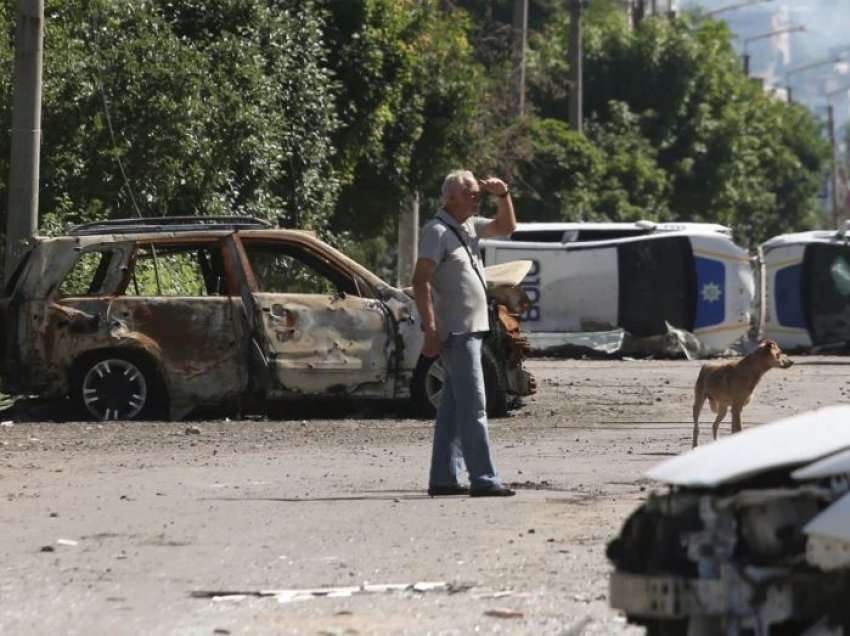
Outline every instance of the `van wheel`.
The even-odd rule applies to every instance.
[[[84,415],[100,421],[145,419],[161,415],[162,393],[158,376],[152,365],[146,360],[138,356],[110,353],[86,360],[78,366],[72,391],[72,397]]]
[[[420,417],[429,419],[435,417],[442,392],[445,374],[439,357],[431,358],[420,356],[411,382],[411,393],[414,410]],[[507,381],[504,367],[499,365],[496,357],[486,344],[482,348],[482,359],[488,415],[492,417],[500,417],[506,415],[508,411]]]

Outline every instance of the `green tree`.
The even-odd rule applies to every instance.
[[[547,221],[574,220],[596,220],[595,204],[597,188],[604,174],[604,155],[585,137],[575,132],[563,121],[556,119],[533,119],[528,122],[527,138],[531,147],[528,156],[518,162],[515,181],[521,191],[521,203],[525,220]]]
[[[641,118],[629,110],[628,105],[621,102],[611,102],[608,107],[609,120],[605,121],[591,119],[587,126],[587,134],[604,158],[604,173],[599,182],[594,204],[595,216],[601,220],[622,221],[634,221],[645,219],[660,221],[671,220],[669,202],[671,186],[667,172],[658,163],[658,150],[642,133]]]
[[[805,110],[776,101],[746,78],[731,43],[731,35],[724,24],[706,20],[696,26],[685,20],[648,19],[636,31],[629,28],[619,11],[596,4],[594,12],[588,13],[585,50],[585,111],[590,122],[587,134],[607,156],[607,178],[602,181],[595,204],[600,215],[613,219],[644,218],[722,222],[734,226],[739,240],[753,244],[777,233],[811,227],[814,222],[815,198],[828,154],[815,118]],[[567,82],[566,42],[569,16],[562,14],[531,39],[535,48],[530,73],[530,95],[541,116],[567,120],[570,87]]]
[[[48,0],[46,13],[41,202],[44,222],[50,225],[116,216],[235,213],[248,213],[326,231],[338,190],[330,162],[333,151],[329,138],[337,123],[333,107],[332,83],[326,67],[322,37],[323,19],[312,2],[248,0],[182,1]],[[8,137],[0,145],[0,157],[8,157]],[[14,14],[11,0],[2,3],[7,17]],[[0,54],[0,62],[8,57],[8,39]],[[4,117],[12,102],[4,101]]]
[[[392,226],[399,209],[414,189],[428,188],[466,152],[469,142],[468,133],[477,114],[476,95],[482,74],[471,58],[472,51],[467,39],[468,22],[463,15],[443,12],[436,0],[353,0],[346,2],[327,0],[324,5],[329,15],[327,34],[330,66],[340,85],[336,108],[343,123],[333,139],[338,150],[335,166],[344,186],[334,219],[337,226],[347,228],[360,236],[376,236]]]

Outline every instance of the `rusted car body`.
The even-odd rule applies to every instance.
[[[249,407],[253,404],[304,397],[347,396],[357,398],[410,399],[422,338],[413,299],[311,234],[303,231],[276,229],[252,218],[205,218],[115,222],[77,227],[67,236],[37,239],[8,285],[0,306],[5,354],[2,371],[6,391],[54,398],[68,396],[98,419],[130,419],[147,416],[181,418],[203,406]],[[529,394],[534,381],[522,367],[523,345],[511,317],[519,308],[501,307],[502,320],[492,329],[504,370],[505,392],[511,395]]]

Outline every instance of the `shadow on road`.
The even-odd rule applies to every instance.
[[[795,366],[850,366],[850,359],[844,360],[829,360],[813,361],[801,360],[795,357],[794,362]]]
[[[354,400],[341,398],[329,400],[305,400],[256,405],[240,415],[233,412],[232,405],[219,408],[200,408],[192,413],[182,421],[213,421],[226,418],[252,420],[291,421],[368,419],[373,421],[407,419],[420,419],[406,402],[383,400]],[[36,397],[9,397],[7,404],[0,404],[0,421],[13,421],[19,423],[29,423],[52,422],[59,423],[87,421],[87,414],[82,412],[68,399],[47,399]],[[421,421],[431,423],[430,418]]]
[[[296,503],[321,502],[373,501],[394,501],[392,502],[423,500],[432,498],[423,492],[422,494],[414,495],[360,495],[340,496],[318,497],[295,497],[291,498],[281,497],[218,497],[202,498],[198,501],[220,501],[243,502],[258,501]],[[438,499],[444,499],[447,497],[441,497]]]
[[[20,397],[14,399],[10,404],[0,410],[0,420],[9,420],[22,423],[30,423],[50,421],[55,422],[64,422],[78,420],[80,415],[69,400],[50,400],[32,397]]]

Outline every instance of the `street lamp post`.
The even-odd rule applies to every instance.
[[[721,7],[701,14],[705,17],[710,17],[725,12],[747,7],[753,5],[774,1],[772,0],[744,0],[744,1]]]
[[[832,97],[842,93],[847,94],[850,90],[850,84],[839,89],[826,93],[827,103],[827,124],[832,156],[831,185],[832,212],[833,226],[837,229],[839,225],[839,208],[838,185],[839,185],[837,144],[835,131],[834,110],[832,103]]]
[[[790,83],[791,76],[801,72],[827,65],[833,65],[845,61],[841,55],[824,60],[822,60],[801,66],[792,68],[786,71],[785,75],[787,94],[787,101],[792,103],[792,91]]]
[[[803,24],[798,26],[791,26],[760,34],[746,38],[743,45],[743,56],[744,70],[746,75],[749,75],[750,71],[750,57],[748,48],[750,43],[754,41],[765,39],[778,35],[796,32],[802,32],[806,30],[806,28]]]
[[[568,51],[570,70],[570,86],[569,119],[570,125],[573,130],[579,133],[583,133],[583,52],[582,13],[587,4],[587,0],[570,0],[570,35]]]

